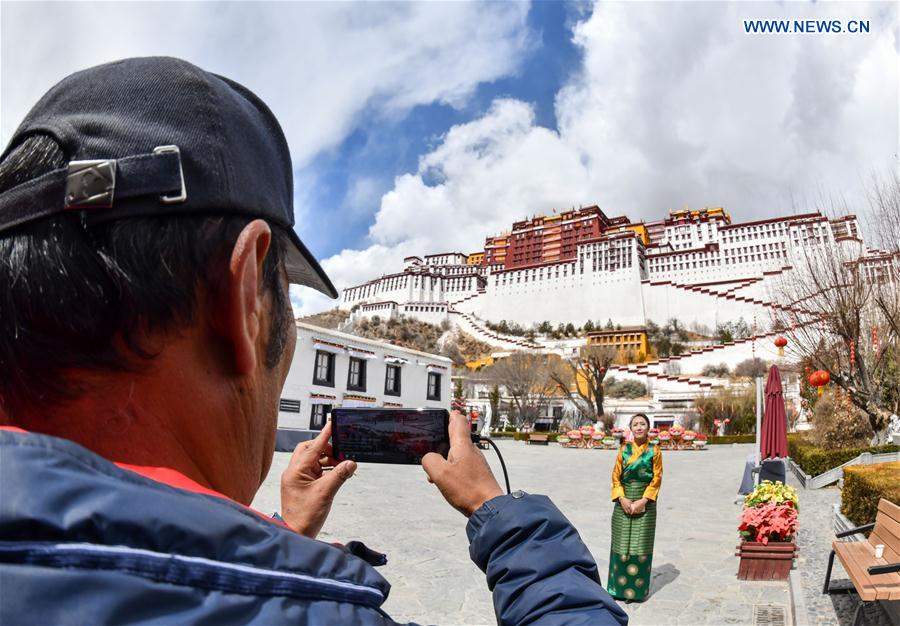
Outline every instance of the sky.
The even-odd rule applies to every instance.
[[[281,122],[291,150],[294,172],[296,230],[340,290],[401,269],[403,256],[481,250],[485,237],[508,229],[513,221],[572,207],[599,205],[608,215],[627,215],[634,220],[659,220],[672,208],[723,206],[736,222],[820,209],[865,216],[872,177],[897,172],[900,137],[900,22],[896,2],[670,2],[418,2],[414,3],[164,2],[0,3],[0,141],[5,146],[30,106],[53,84],[73,71],[122,57],[175,55],[246,85],[267,102]],[[817,32],[746,33],[748,20],[815,21]],[[291,297],[297,314],[319,312],[337,304],[308,289],[293,287]],[[818,23],[838,21],[843,32],[822,32]],[[848,32],[852,21],[869,23],[869,32]]]

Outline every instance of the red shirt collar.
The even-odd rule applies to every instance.
[[[151,480],[176,488],[196,493],[217,497],[234,503],[258,515],[268,521],[290,529],[286,524],[279,521],[238,502],[219,492],[204,486],[191,479],[178,471],[167,467],[142,466],[118,462],[113,462],[117,467],[140,475]],[[30,432],[17,427],[9,426],[0,426],[0,430],[29,434]]]

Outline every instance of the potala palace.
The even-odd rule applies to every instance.
[[[653,222],[633,221],[625,216],[609,218],[598,206],[517,221],[508,232],[486,238],[483,249],[469,254],[454,252],[406,258],[401,273],[382,276],[344,291],[340,307],[358,316],[411,316],[434,324],[447,320],[477,338],[507,350],[550,347],[515,337],[498,335],[487,328],[486,322],[515,322],[526,328],[542,322],[581,324],[609,320],[620,327],[637,328],[675,318],[686,327],[699,325],[710,329],[743,318],[754,330],[756,338],[700,348],[684,355],[621,368],[626,373],[698,386],[710,383],[680,373],[700,372],[706,364],[738,362],[752,355],[774,358],[773,333],[769,333],[774,310],[785,307],[778,300],[779,287],[806,255],[815,254],[818,246],[837,245],[848,260],[864,260],[879,253],[866,250],[855,215],[831,218],[816,212],[735,224],[722,208],[672,211],[665,219]],[[675,369],[668,361],[682,361]]]

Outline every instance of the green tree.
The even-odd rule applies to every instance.
[[[499,386],[494,384],[489,393],[488,397],[491,410],[491,417],[493,422],[499,424],[499,416],[501,397]]]

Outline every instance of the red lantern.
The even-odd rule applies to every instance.
[[[778,349],[778,355],[783,358],[784,355],[784,348],[788,343],[787,339],[782,336],[778,336],[774,342],[775,345]]]
[[[809,375],[808,381],[811,386],[817,387],[817,393],[820,397],[824,391],[823,387],[830,382],[830,376],[828,372],[824,370],[817,370]]]

